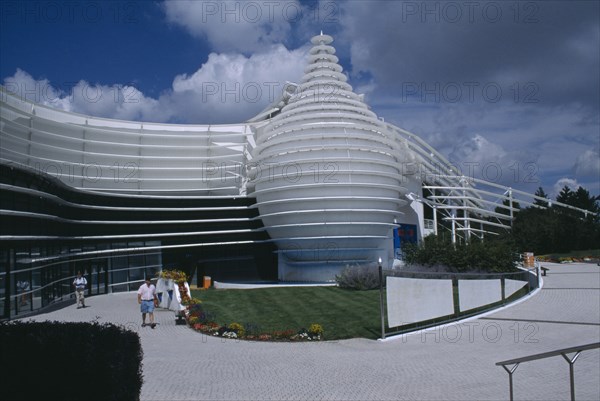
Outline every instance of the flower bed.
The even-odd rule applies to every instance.
[[[214,321],[214,317],[204,311],[200,300],[190,296],[185,285],[187,277],[184,272],[177,270],[165,270],[157,273],[158,278],[173,280],[178,286],[181,297],[181,304],[186,308],[178,313],[178,318],[184,319],[191,328],[207,335],[216,336],[232,339],[242,339],[258,341],[319,341],[323,339],[323,329],[321,325],[314,323],[307,328],[302,328],[298,330],[291,329],[266,332],[262,332],[258,327],[248,324],[242,324],[235,322],[225,325],[219,324]]]
[[[600,258],[592,256],[562,256],[560,257],[552,255],[543,255],[537,257],[538,261],[542,262],[563,263],[596,263],[600,262]]]
[[[185,315],[189,326],[193,329],[207,335],[231,339],[241,339],[257,341],[319,341],[323,339],[323,328],[318,324],[311,324],[308,329],[304,328],[297,330],[291,329],[264,333],[259,331],[258,328],[251,325],[245,325],[235,322],[225,325],[221,325],[213,321],[206,320],[207,316],[202,309],[201,305],[201,301],[192,297],[185,311]]]
[[[161,278],[167,280],[171,279],[175,282],[179,283],[181,282],[182,283],[187,281],[187,276],[185,272],[178,270],[164,270],[157,272],[157,278]]]

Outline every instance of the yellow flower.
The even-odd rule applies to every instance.
[[[245,331],[244,327],[241,324],[237,323],[233,322],[235,323],[231,323],[228,327],[229,329],[237,331],[237,333],[238,337],[242,337],[244,335]]]
[[[322,335],[323,333],[323,329],[321,325],[317,324],[311,324],[311,325],[308,332],[314,335]]]

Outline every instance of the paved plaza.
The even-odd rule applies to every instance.
[[[142,400],[459,400],[508,400],[508,374],[496,362],[543,352],[600,341],[600,268],[594,264],[545,264],[550,270],[541,290],[517,304],[480,318],[386,341],[359,339],[313,343],[276,343],[229,340],[207,336],[175,323],[173,311],[156,312],[157,329],[141,328],[141,319],[135,293],[119,293],[89,298],[85,303],[91,307],[78,310],[74,305],[50,313],[34,316],[34,320],[85,321],[109,322],[122,325],[139,333],[144,350]],[[516,400],[570,400],[568,363],[561,357],[557,357],[520,364],[514,375]],[[600,398],[600,350],[583,351],[575,365],[576,400],[596,400]]]

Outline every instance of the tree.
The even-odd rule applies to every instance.
[[[600,212],[600,208],[598,205],[598,200],[600,200],[600,196],[595,197],[590,195],[589,191],[584,188],[579,186],[576,192],[574,192],[570,200],[571,201],[570,205],[576,207],[596,213]]]
[[[510,216],[510,211],[507,207],[511,207],[511,203],[508,199],[504,199],[506,200],[503,200],[502,205],[506,207],[503,207],[497,206],[494,211],[497,213],[502,214],[509,216]],[[520,210],[521,208],[520,204],[517,202],[513,200],[512,203],[512,208]],[[512,215],[516,215],[518,211],[514,211]]]
[[[600,221],[598,214],[600,213],[600,207],[598,203],[600,196],[594,196],[590,195],[589,191],[581,186],[574,192],[565,186],[557,196],[556,201],[581,209],[596,213],[596,215],[582,213],[574,210],[570,210],[557,206],[557,209],[564,214],[569,214],[575,217],[580,218],[590,219],[597,222]]]
[[[542,209],[534,207],[529,207],[522,210],[517,214],[512,227],[512,234],[519,249],[522,252],[530,251],[536,254],[545,254],[553,252],[560,252],[565,251],[566,244],[560,242],[559,237],[563,231],[559,219],[560,215],[552,209]]]
[[[517,213],[513,225],[512,234],[521,251],[532,251],[537,254],[544,254],[554,252],[567,252],[577,250],[597,249],[600,242],[600,219],[589,212],[586,218],[582,212],[554,205],[550,208],[529,207]],[[581,187],[575,192],[565,186],[556,198],[557,201],[575,207],[599,213],[598,197],[591,196],[587,190]],[[539,188],[535,195],[542,197],[543,189]]]
[[[574,194],[570,188],[566,185],[561,189],[561,190],[557,196],[555,201],[570,205],[573,199]]]
[[[544,198],[548,200],[548,201],[544,201],[539,199],[534,199],[534,204],[537,205],[547,207],[548,205],[549,198],[541,186],[536,190],[536,191],[534,195],[538,197]]]

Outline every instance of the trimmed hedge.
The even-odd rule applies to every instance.
[[[51,322],[10,322],[0,324],[0,376],[5,384],[2,390],[2,398],[8,400],[139,400],[142,383],[142,362],[143,352],[138,334],[112,324]]]

